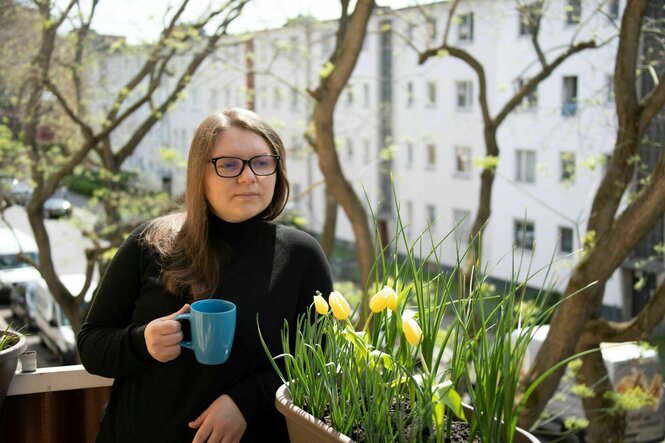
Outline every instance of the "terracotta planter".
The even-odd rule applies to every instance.
[[[352,439],[336,431],[332,428],[294,404],[291,400],[290,394],[286,385],[282,385],[277,391],[275,404],[279,412],[285,416],[289,435],[291,443],[309,443],[314,442],[331,443],[335,442],[346,443],[353,443]]]
[[[27,347],[27,342],[24,335],[13,331],[6,332],[6,333],[14,336],[9,347],[0,351],[0,409],[1,409],[10,383],[15,373],[19,356],[24,352]],[[4,335],[6,331],[1,331],[0,335]]]
[[[293,404],[286,385],[282,385],[277,391],[275,404],[279,412],[283,414],[285,417],[291,443],[331,442],[352,443],[355,441],[346,436],[336,431],[331,427],[311,415],[299,407]],[[522,429],[518,428],[515,436],[514,443],[541,443],[536,437]],[[465,411],[469,416],[473,417],[473,409],[469,406],[464,405]]]

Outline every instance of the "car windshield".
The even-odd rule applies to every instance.
[[[26,262],[19,259],[17,254],[5,254],[0,256],[0,269],[20,268],[32,266]],[[38,257],[37,253],[30,253],[26,254],[29,258],[37,263]]]

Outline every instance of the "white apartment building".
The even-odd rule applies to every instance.
[[[345,93],[340,96],[334,119],[338,153],[346,176],[362,198],[367,197],[374,210],[385,196],[391,201],[389,177],[381,168],[390,167],[401,206],[401,216],[413,236],[431,226],[436,236],[443,237],[459,222],[462,239],[468,231],[478,203],[481,167],[474,159],[485,157],[478,77],[464,62],[445,54],[419,65],[417,51],[441,44],[450,4],[438,2],[424,6],[394,10],[378,8],[370,21],[360,57]],[[562,64],[504,121],[498,133],[500,153],[492,199],[492,215],[483,237],[483,258],[495,278],[510,279],[513,253],[536,270],[554,258],[558,289],[563,289],[576,256],[567,256],[581,247],[591,201],[603,172],[603,160],[611,154],[617,127],[612,95],[612,77],[617,40],[611,40],[600,48],[583,51]],[[280,28],[227,39],[224,47],[195,76],[184,99],[156,126],[124,167],[139,170],[157,185],[164,182],[175,195],[184,189],[184,170],[159,161],[159,147],[172,147],[185,158],[195,126],[211,111],[231,106],[251,107],[275,126],[285,142],[292,197],[289,205],[308,219],[308,229],[319,233],[324,219],[324,185],[317,158],[304,138],[313,104],[306,90],[317,86],[319,73],[335,46],[336,21],[318,22],[300,17]],[[450,26],[448,41],[470,53],[484,66],[490,115],[494,116],[524,80],[539,70],[538,59],[512,0],[476,0],[461,3]],[[617,29],[625,0],[561,0],[549,2],[540,29],[540,42],[548,60],[552,60],[572,42],[609,39]],[[613,318],[632,315],[636,308],[632,291],[636,271],[625,269],[616,272],[607,284],[605,300]],[[353,243],[351,226],[340,207],[336,237]],[[443,262],[452,266],[456,259],[455,235],[443,244]],[[394,209],[389,201],[383,215],[394,232]],[[543,283],[541,272],[531,283],[537,286]],[[662,269],[651,277],[662,280]]]

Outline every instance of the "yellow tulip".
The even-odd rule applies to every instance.
[[[416,321],[412,318],[403,318],[403,330],[406,338],[409,343],[413,346],[418,345],[422,337],[422,331],[420,327]]]
[[[347,319],[350,314],[350,307],[348,303],[342,294],[337,291],[333,291],[330,295],[328,301],[329,304],[334,316],[339,320],[343,320]]]
[[[384,287],[383,291],[387,291],[388,293],[388,299],[387,306],[391,311],[396,312],[397,310],[397,306],[398,296],[394,289],[387,286],[384,286]]]
[[[314,298],[314,303],[316,311],[318,314],[323,315],[327,314],[329,310],[329,307],[327,301],[320,295],[316,295],[312,298]]]
[[[385,288],[378,292],[371,298],[369,302],[369,306],[372,312],[377,313],[381,312],[387,308],[388,302],[388,295]]]

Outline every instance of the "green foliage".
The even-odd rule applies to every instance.
[[[125,171],[120,172],[117,176],[104,169],[93,169],[81,167],[77,167],[72,174],[65,178],[64,182],[69,189],[74,192],[89,197],[102,197],[105,185],[105,180],[110,180],[121,185],[125,189],[129,189],[136,179],[136,173]]]
[[[15,335],[9,333],[11,329],[11,325],[7,325],[5,329],[0,331],[0,351],[11,346],[15,343],[16,339]]]
[[[570,392],[575,395],[581,398],[591,398],[595,396],[594,390],[585,384],[581,383],[575,385],[571,387]]]
[[[563,361],[539,378],[516,403],[522,366],[529,344],[538,328],[561,301],[548,285],[528,300],[526,287],[536,273],[521,275],[518,265],[511,282],[499,290],[480,269],[473,269],[467,284],[462,269],[464,254],[459,257],[452,271],[444,272],[440,256],[441,245],[453,232],[441,239],[435,239],[427,229],[414,240],[408,238],[400,216],[399,201],[394,197],[397,219],[394,236],[377,252],[369,287],[377,293],[369,301],[370,316],[363,325],[352,325],[349,310],[340,308],[341,286],[337,284],[327,303],[319,293],[315,298],[312,310],[299,318],[296,325],[285,324],[282,333],[283,354],[273,356],[264,346],[282,380],[287,383],[293,402],[321,420],[326,414],[335,429],[353,438],[357,429],[362,428],[365,441],[417,441],[422,440],[443,441],[449,434],[453,415],[464,418],[458,388],[466,385],[474,410],[471,434],[477,434],[483,442],[513,441],[520,411],[531,393],[543,379],[573,358]],[[372,213],[378,239],[378,218]]]
[[[641,387],[638,386],[621,393],[613,391],[604,392],[604,398],[611,400],[613,403],[613,409],[609,412],[621,413],[638,410],[647,407],[654,407],[658,405],[659,399],[651,393],[646,391]]]
[[[322,80],[325,79],[331,75],[334,69],[334,64],[328,60],[321,68],[319,72],[319,75]]]
[[[488,170],[494,173],[499,163],[499,158],[496,156],[488,156],[484,157],[474,157],[472,161],[474,165],[484,170]]]

